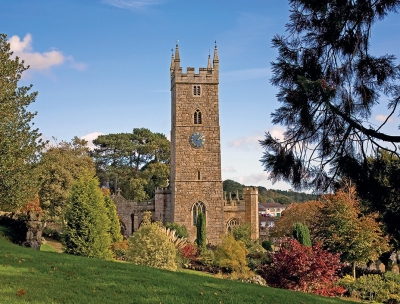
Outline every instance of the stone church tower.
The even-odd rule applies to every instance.
[[[221,163],[220,140],[218,88],[219,80],[219,64],[217,46],[214,50],[213,63],[209,54],[207,68],[200,68],[199,73],[195,73],[195,69],[190,66],[184,74],[180,65],[179,47],[176,45],[175,55],[172,59],[170,71],[171,79],[171,177],[170,182],[174,221],[186,226],[191,236],[196,235],[196,226],[197,215],[201,212],[205,213],[207,226],[207,238],[209,242],[216,243],[224,233],[223,212],[224,206],[221,173]]]
[[[197,216],[201,211],[206,217],[206,225],[207,243],[216,244],[221,242],[223,236],[235,226],[248,222],[251,226],[253,239],[257,239],[259,235],[258,196],[257,188],[251,187],[244,188],[242,196],[237,194],[224,193],[221,176],[221,161],[218,88],[219,84],[219,63],[217,46],[214,50],[213,59],[208,55],[208,63],[206,68],[199,68],[199,73],[195,73],[195,69],[189,66],[184,74],[180,65],[179,49],[177,45],[171,60],[170,72],[171,86],[171,172],[169,188],[156,189],[154,200],[150,202],[139,203],[126,201],[120,194],[114,197],[117,207],[117,212],[128,236],[139,228],[142,216],[145,211],[152,211],[153,219],[164,223],[173,222],[186,226],[191,241],[195,241]]]

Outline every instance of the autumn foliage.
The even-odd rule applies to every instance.
[[[319,243],[311,247],[301,245],[297,240],[291,239],[283,241],[279,251],[272,255],[272,263],[269,265],[264,265],[261,269],[261,274],[267,282],[269,286],[294,290],[326,296],[334,296],[343,294],[346,290],[342,287],[334,285],[339,278],[337,274],[342,266],[339,254],[334,254],[322,249],[322,245]]]
[[[198,253],[198,249],[197,248],[194,244],[190,243],[188,243],[181,248],[180,249],[182,257],[188,259],[192,260],[195,259]]]
[[[283,211],[281,216],[275,224],[275,226],[271,229],[270,234],[271,237],[276,237],[291,236],[292,234],[293,225],[299,222],[307,226],[309,229],[311,240],[314,240],[316,231],[318,228],[318,224],[316,220],[316,215],[319,213],[320,209],[324,204],[319,201],[309,201],[304,203],[295,203],[290,205],[287,209]]]

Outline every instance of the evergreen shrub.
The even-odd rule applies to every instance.
[[[299,222],[296,222],[293,226],[292,233],[293,237],[301,244],[305,246],[310,246],[312,245],[311,241],[310,234],[308,227],[306,225]]]
[[[69,205],[65,217],[66,221],[65,230],[63,241],[66,253],[82,256],[104,259],[112,259],[113,255],[110,249],[111,245],[111,238],[109,233],[110,221],[107,215],[107,210],[102,192],[98,186],[98,179],[85,172],[72,186],[69,198]]]

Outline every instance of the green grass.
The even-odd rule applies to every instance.
[[[61,253],[38,251],[13,245],[3,237],[0,237],[0,303],[130,303],[253,303],[304,303],[351,303],[340,299],[325,298],[307,294],[283,290],[203,276],[185,272],[171,272],[124,263],[120,263],[73,256]]]
[[[41,244],[40,249],[40,251],[51,252],[58,252],[55,248],[47,243],[43,243],[45,244]]]

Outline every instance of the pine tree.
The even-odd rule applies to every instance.
[[[296,222],[293,226],[292,234],[295,239],[302,245],[306,246],[310,246],[312,245],[311,242],[310,234],[309,230],[307,226],[299,222]]]
[[[203,249],[207,248],[206,247],[206,226],[205,217],[203,213],[199,213],[196,224],[197,230],[197,235],[196,242],[199,247]]]
[[[12,211],[23,206],[35,198],[38,191],[38,184],[34,168],[44,144],[40,138],[41,136],[37,129],[31,129],[33,123],[31,122],[36,113],[27,112],[27,107],[36,100],[37,92],[29,93],[32,86],[24,86],[18,87],[18,83],[21,78],[23,72],[28,69],[18,57],[12,60],[12,54],[6,35],[0,33],[0,156],[0,210],[7,211]]]
[[[383,127],[392,117],[398,115],[400,99],[400,67],[396,61],[395,56],[386,54],[375,57],[371,51],[371,34],[373,25],[391,12],[396,12],[400,5],[400,0],[320,0],[290,0],[290,20],[286,26],[288,33],[286,37],[277,35],[272,40],[273,47],[277,48],[279,55],[272,65],[273,76],[271,83],[280,89],[276,99],[283,104],[272,115],[272,123],[283,125],[286,129],[283,140],[275,139],[269,132],[261,144],[265,150],[262,162],[266,170],[270,171],[272,180],[284,180],[290,182],[295,189],[312,189],[323,191],[333,188],[340,171],[351,163],[367,166],[367,156],[382,147],[399,156],[400,135],[386,133]],[[388,116],[381,125],[377,125],[372,115],[376,105],[386,103]]]
[[[98,186],[98,180],[86,172],[73,184],[69,200],[69,208],[66,213],[66,223],[64,240],[64,244],[67,253],[82,256],[104,259],[112,259],[112,253],[110,249],[111,245],[111,238],[109,233],[110,225],[110,221],[107,215],[107,210],[102,192]]]

